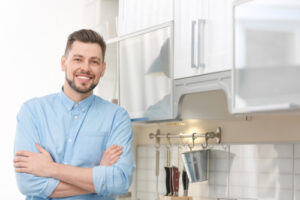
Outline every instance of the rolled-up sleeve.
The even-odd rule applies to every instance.
[[[105,196],[111,196],[123,194],[127,193],[129,188],[131,184],[133,172],[135,168],[135,165],[131,146],[133,138],[133,134],[131,126],[131,122],[129,117],[127,113],[123,108],[119,108],[115,115],[110,135],[107,141],[106,148],[110,147],[111,145],[116,144],[123,147],[123,152],[119,160],[114,165],[110,166],[97,166],[93,168],[93,181],[95,189],[98,195]]]
[[[38,127],[36,124],[36,116],[34,116],[33,111],[29,105],[26,102],[21,108],[17,116],[17,124],[15,141],[14,146],[14,157],[18,150],[25,150],[33,152],[38,152],[36,148],[35,143],[40,143],[40,137],[38,133]],[[59,183],[58,179],[40,177],[25,173],[16,173],[16,177],[18,186],[21,193],[28,196],[35,196],[43,198],[46,198],[51,195]]]

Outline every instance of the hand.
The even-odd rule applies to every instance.
[[[50,154],[38,144],[35,145],[40,153],[38,153],[22,150],[18,151],[14,160],[14,163],[15,171],[19,173],[27,173],[42,177],[50,177],[51,175],[51,164],[53,164],[54,163],[52,158]]]
[[[118,146],[115,144],[111,146],[107,149],[105,151],[100,162],[100,166],[110,166],[114,164],[119,160],[120,156],[122,153],[122,146]]]

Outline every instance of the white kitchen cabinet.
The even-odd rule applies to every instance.
[[[132,119],[141,120],[159,120],[172,119],[173,115],[172,106],[173,91],[172,64],[172,23],[167,23],[160,26],[149,30],[136,33],[120,39],[119,49],[120,77],[120,105],[126,109]]]
[[[252,1],[239,3],[235,6],[234,24],[235,36],[234,40],[235,46],[233,77],[233,113],[247,113],[271,111],[300,109],[300,78],[299,80],[300,68],[300,2],[293,0],[279,0],[275,1],[265,0],[256,0]]]
[[[154,26],[173,20],[173,0],[162,0],[164,1],[158,0],[119,0],[119,5],[118,32],[119,36],[122,36]]]
[[[118,43],[116,40],[115,42],[107,43],[106,56],[105,54],[106,70],[104,75],[100,80],[98,86],[95,88],[94,93],[99,96],[108,101],[118,104],[119,100],[119,86],[118,65]]]
[[[174,78],[176,79],[189,77],[209,73],[227,70],[232,68],[232,0],[175,0],[174,19]]]
[[[86,27],[83,28],[90,28],[98,32],[102,35],[105,40],[108,40],[117,37],[117,24],[118,18],[119,4],[119,0],[87,0],[89,1],[85,1],[84,6],[83,13],[83,19],[82,19]]]

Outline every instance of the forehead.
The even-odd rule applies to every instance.
[[[86,43],[78,41],[74,41],[70,50],[69,53],[70,56],[75,55],[80,55],[87,58],[93,57],[97,57],[101,59],[102,61],[102,50],[99,44],[97,43]]]

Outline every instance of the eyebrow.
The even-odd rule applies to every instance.
[[[101,62],[102,60],[98,57],[95,56],[88,59],[95,59]],[[78,57],[82,58],[85,57],[79,54],[74,54],[73,57]]]

